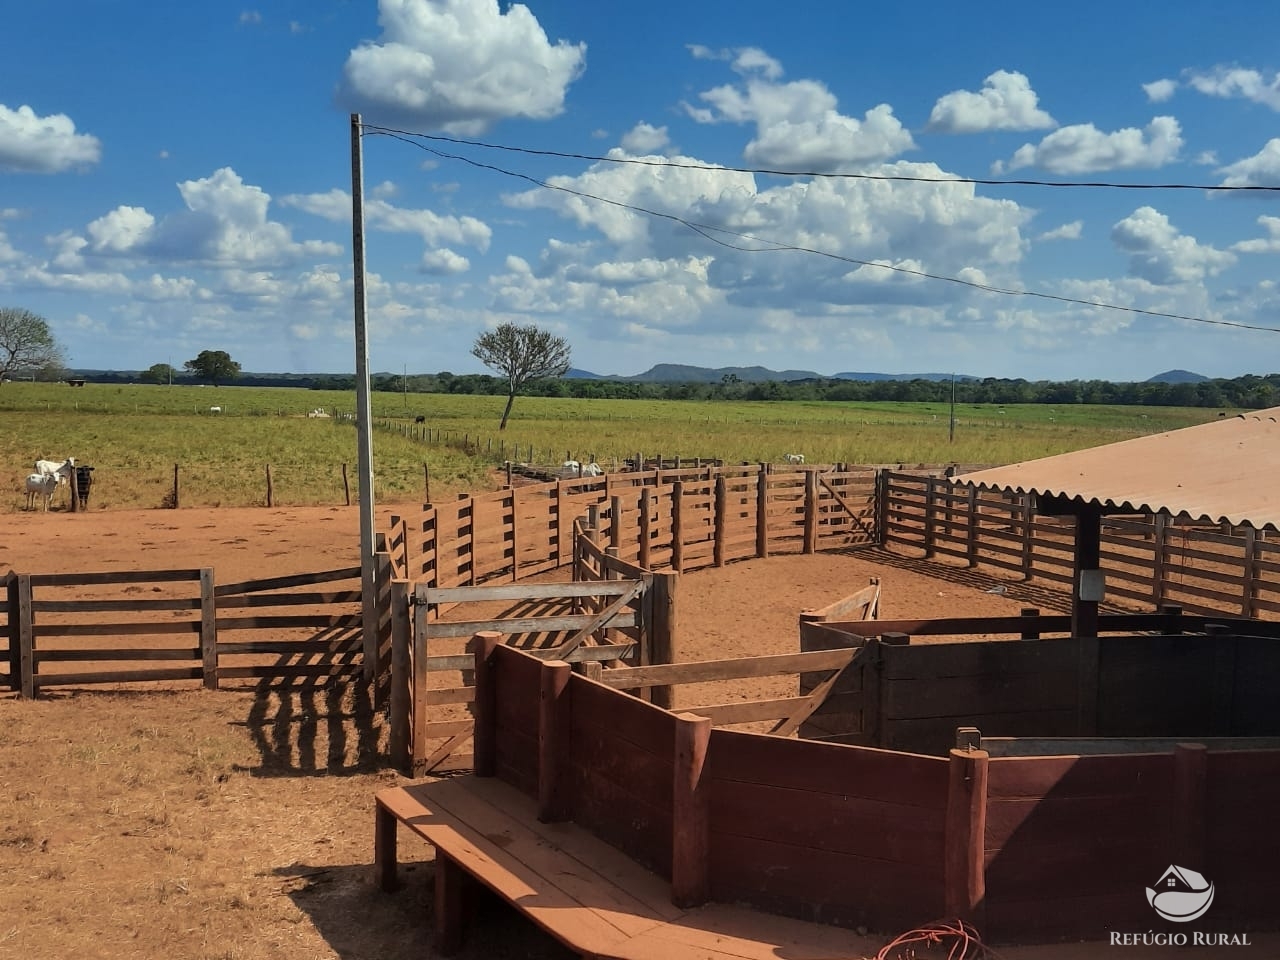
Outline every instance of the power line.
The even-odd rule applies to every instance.
[[[793,251],[822,257],[854,265],[882,269],[925,279],[951,283],[998,295],[1026,297],[1146,316],[1257,331],[1280,333],[1280,328],[1233,321],[1196,317],[1028,290],[1013,289],[879,262],[869,261],[818,249],[776,241],[710,224],[697,223],[673,214],[654,210],[544,181],[530,175],[517,172],[431,147],[393,130],[365,125],[369,133],[401,141],[442,159],[458,161],[477,168],[527,182],[540,188],[560,192],[682,225],[710,241],[738,252],[753,253]],[[712,235],[719,234],[767,246],[749,248]]]
[[[730,166],[648,158],[607,156],[548,150],[436,135],[365,124],[364,129],[371,133],[426,140],[435,142],[536,156],[615,164],[717,172],[729,172],[790,178],[832,179],[932,183],[955,183],[992,186],[1023,186],[1057,188],[1098,188],[1128,190],[1166,190],[1228,192],[1280,192],[1280,185],[1215,185],[1180,183],[1126,183],[1106,181],[1050,181],[1031,179],[970,178],[955,176],[935,176],[787,170]]]

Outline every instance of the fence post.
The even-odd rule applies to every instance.
[[[1022,567],[1023,579],[1029,582],[1033,577],[1033,571],[1034,555],[1033,551],[1034,541],[1034,494],[1026,493],[1021,495],[1022,503],[1023,528],[1022,549]]]
[[[718,474],[715,479],[714,492],[714,521],[713,562],[716,567],[722,567],[725,562],[725,538],[727,519],[727,483],[723,474]]]
[[[980,519],[977,498],[977,487],[970,483],[967,494],[968,519],[967,540],[967,559],[969,568],[976,567],[978,563],[978,546]],[[951,485],[948,494],[955,488]]]
[[[610,522],[610,548],[620,549],[622,529],[622,516],[621,497],[613,496],[610,500],[611,517]]]
[[[683,481],[676,480],[672,485],[672,498],[671,502],[672,518],[671,544],[672,548],[671,566],[678,574],[684,571],[684,546],[683,511],[684,485]]]
[[[1177,862],[1198,870],[1205,867],[1207,784],[1207,746],[1197,743],[1179,743],[1174,748],[1174,809],[1173,854],[1179,858]]]
[[[21,644],[18,609],[19,607],[17,574],[10,570],[5,579],[7,606],[8,660],[8,675],[10,687],[14,690],[20,690],[20,654]]]
[[[757,482],[756,523],[756,556],[760,558],[767,558],[769,554],[768,545],[768,471],[766,463],[760,462]]]
[[[882,547],[887,546],[890,540],[888,525],[890,490],[890,474],[887,468],[877,468],[875,476],[875,496],[876,540],[877,544]]]
[[[199,573],[201,611],[200,638],[202,661],[203,687],[207,689],[217,689],[219,685],[216,616],[215,577],[213,568],[202,568]]]
[[[805,477],[804,545],[802,551],[806,554],[813,554],[817,551],[818,529],[818,491],[817,474],[812,468],[806,468]]]
[[[174,472],[172,494],[172,507],[176,510],[179,506],[179,464],[174,464]]]
[[[979,927],[983,925],[985,886],[984,849],[989,755],[986,751],[951,749],[949,763],[949,778],[944,831],[944,914],[965,920]]]
[[[269,508],[273,507],[273,489],[270,465],[266,463],[265,467],[266,475],[266,506]]]
[[[573,666],[564,661],[546,661],[541,664],[539,675],[540,688],[537,741],[538,820],[542,822],[558,822],[568,819],[571,809],[569,786],[561,775],[563,766],[562,757],[569,744],[569,717],[570,697],[568,691]]]
[[[654,503],[653,488],[646,486],[641,488],[638,501],[639,517],[639,538],[638,561],[639,566],[647,570],[650,568],[650,558],[652,527],[652,514]]]
[[[351,506],[351,501],[350,490],[347,467],[345,461],[342,465],[342,476],[344,491],[345,502],[346,506]]]
[[[1257,532],[1255,528],[1247,525],[1244,529],[1244,547],[1241,610],[1241,616],[1249,620],[1255,616],[1255,604],[1257,588]]]
[[[936,495],[935,482],[932,477],[925,477],[925,485],[924,539],[925,559],[933,559],[935,555]]]
[[[678,662],[677,638],[678,634],[678,610],[677,603],[679,575],[671,573],[653,573],[651,584],[651,620],[647,627],[650,654],[649,659],[652,664],[670,664]],[[674,707],[674,688],[669,685],[651,687],[651,702],[668,711]]]
[[[1166,595],[1166,576],[1169,517],[1162,513],[1157,513],[1154,518],[1154,531],[1152,577],[1152,592],[1153,602],[1158,608],[1163,602]]]
[[[712,726],[711,719],[689,714],[681,714],[676,717],[674,744],[674,779],[672,813],[671,862],[672,903],[681,908],[693,907],[705,902],[709,894],[709,799],[702,777]]]
[[[32,606],[32,595],[31,574],[17,574],[17,602],[11,609],[10,616],[17,615],[19,634],[19,667],[15,679],[21,698],[32,699],[35,695],[35,641],[34,620]]]
[[[410,599],[410,580],[394,579],[391,585],[391,618],[392,627],[391,682],[389,695],[390,717],[390,757],[392,765],[407,775],[411,773],[411,752],[410,715],[412,678],[411,671],[411,643],[412,629]]]
[[[572,522],[565,514],[565,500],[563,496],[563,480],[556,480],[552,495],[556,522],[555,550],[557,567],[564,564],[566,551],[566,540],[572,537]],[[512,513],[513,532],[517,512],[514,494],[512,500]],[[515,571],[514,552],[513,554],[513,580]]]
[[[494,652],[503,635],[493,631],[481,631],[473,636],[469,645],[474,656],[474,700],[473,769],[476,777],[491,777],[495,775],[496,763],[496,717],[498,692],[496,688],[493,667]],[[415,683],[420,674],[425,679],[425,669],[420,671],[415,663]],[[414,727],[421,725],[419,719],[415,716]]]

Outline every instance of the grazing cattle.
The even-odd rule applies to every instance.
[[[26,479],[26,506],[28,510],[34,509],[38,498],[42,504],[42,510],[47,511],[59,482],[57,474],[32,473]]]
[[[79,507],[83,509],[87,508],[89,497],[93,483],[93,478],[92,474],[95,468],[91,466],[76,466],[75,471],[75,485],[72,492],[78,499]]]
[[[426,420],[425,415],[417,415],[414,420],[415,424],[425,424]]]
[[[219,414],[223,411],[221,406],[210,406],[209,409],[209,413],[214,414]]]
[[[792,464],[805,464],[805,458],[803,454],[795,453],[787,453],[784,458],[787,463]]]
[[[316,408],[307,413],[307,418],[330,418],[329,414],[325,412],[324,408]]]
[[[562,465],[558,473],[559,479],[575,479],[581,477],[597,477],[603,475],[604,471],[598,463],[592,462],[585,464],[575,460],[566,460]]]
[[[68,483],[76,462],[72,456],[61,462],[41,459],[34,462],[34,474],[43,476],[48,475],[54,476],[56,484]]]

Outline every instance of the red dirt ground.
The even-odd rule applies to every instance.
[[[386,726],[359,690],[202,690],[67,690],[30,703],[0,693],[0,905],[0,958],[201,958],[227,960],[290,957],[397,960],[434,956],[429,945],[429,850],[404,840],[407,887],[395,896],[383,896],[372,888],[372,792],[400,778],[378,766]],[[357,563],[358,518],[354,508],[243,509],[13,514],[0,519],[0,569],[34,573],[214,566],[221,581],[321,570]],[[865,552],[750,561],[685,575],[680,584],[680,659],[709,659],[796,650],[796,614],[849,595],[880,576],[883,618],[1016,613],[1022,605],[1064,610],[1066,597],[1042,587],[1000,580],[980,571],[923,565],[890,554]],[[568,957],[560,947],[495,905],[487,905],[463,958]],[[1083,960],[1106,955],[1115,947],[1069,944],[1000,951],[1007,960]],[[779,680],[714,693],[682,690],[684,702],[769,696]],[[850,935],[850,958],[873,955],[884,939]],[[1159,948],[1127,947],[1116,956],[1146,959],[1173,955]],[[1243,955],[1280,956],[1280,943],[1273,939]],[[379,509],[380,525],[396,507]]]

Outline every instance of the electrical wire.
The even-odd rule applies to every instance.
[[[411,139],[422,135],[404,134],[391,129],[364,125],[370,135],[383,136],[406,143],[439,158],[461,162],[473,167],[527,182],[539,188],[561,192],[651,217],[671,221],[687,228],[714,243],[739,252],[750,253],[793,251],[818,256],[858,266],[883,269],[924,279],[951,283],[998,295],[1030,298],[1159,318],[1263,332],[1280,333],[1280,328],[1234,321],[1198,317],[1046,293],[1038,291],[1007,288],[885,263],[864,260],[819,249],[772,240],[714,225],[694,222],[676,215],[577,190],[457,154],[449,153]],[[750,247],[730,242],[713,235],[717,233],[768,246]]]
[[[876,955],[875,960],[906,960],[911,957],[927,955],[942,957],[937,949],[946,949],[945,960],[998,960],[997,955],[981,941],[976,929],[965,921],[957,919],[934,922],[902,934],[883,947]]]
[[[894,182],[955,183],[991,186],[1018,186],[1060,188],[1097,188],[1127,190],[1165,190],[1227,192],[1280,192],[1280,185],[1217,185],[1182,183],[1127,183],[1108,181],[1052,181],[1029,179],[970,178],[950,175],[933,177],[918,175],[788,170],[731,166],[640,157],[624,157],[595,155],[540,149],[428,134],[362,123],[363,129],[371,133],[383,134],[527,155],[604,163],[718,172],[729,172],[790,178],[823,179],[845,179]]]

